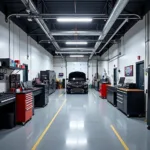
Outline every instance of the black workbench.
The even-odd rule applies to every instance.
[[[139,89],[133,89],[119,88],[112,86],[108,86],[107,89],[107,98],[108,102],[109,102],[115,106],[125,114],[129,117],[132,116],[144,116],[145,114],[145,104],[144,95],[144,91]]]
[[[7,128],[11,128],[15,126],[16,126],[16,99],[15,95],[13,96],[12,94],[12,97],[5,99],[4,100],[1,96],[0,99],[0,121],[1,119],[0,124],[0,129]],[[6,94],[7,96],[7,93],[3,93],[4,96]]]
[[[127,117],[134,116],[145,116],[145,106],[144,91],[139,89],[132,89],[118,88],[117,91],[117,108],[121,110],[121,111],[127,115]]]

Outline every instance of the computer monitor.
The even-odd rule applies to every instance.
[[[27,81],[26,84],[27,84],[27,88],[33,88],[32,81]]]
[[[125,77],[120,77],[119,83],[117,84],[121,85],[119,84],[123,85],[125,80]]]
[[[35,78],[36,85],[37,84],[41,84],[41,82],[39,78]]]
[[[27,83],[28,82],[23,82],[24,88],[25,89],[27,89],[28,88]]]

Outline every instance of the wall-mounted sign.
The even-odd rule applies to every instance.
[[[59,73],[59,77],[63,77],[64,75],[64,73]]]
[[[133,76],[133,65],[129,66],[126,66],[125,69],[125,75],[126,77]]]

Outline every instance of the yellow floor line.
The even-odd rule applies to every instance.
[[[62,94],[60,95],[58,96],[60,97],[64,95]]]
[[[66,99],[62,104],[59,109],[55,115],[49,123],[43,132],[40,136],[37,141],[32,148],[32,150],[36,150],[37,146],[38,146],[45,135],[49,129],[56,118],[63,107],[65,105],[66,101]]]
[[[125,150],[129,150],[128,146],[126,144],[121,137],[117,131],[112,124],[111,127],[113,131],[117,137],[124,148]]]

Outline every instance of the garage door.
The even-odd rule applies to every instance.
[[[76,71],[84,72],[86,75],[87,78],[87,62],[67,62],[67,78],[69,74],[70,73]]]

